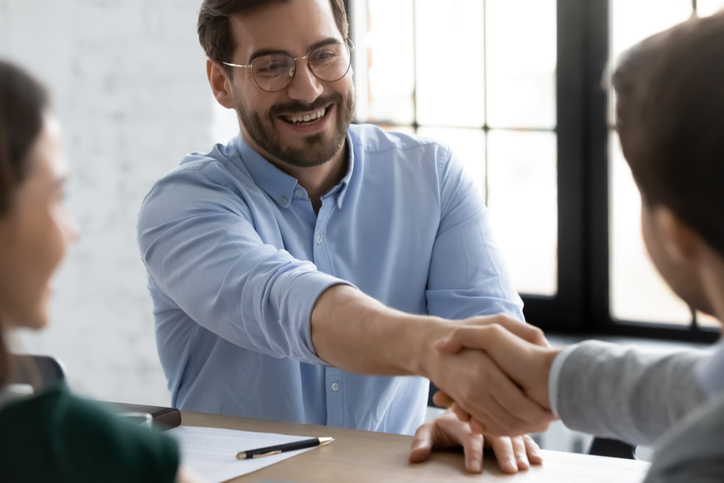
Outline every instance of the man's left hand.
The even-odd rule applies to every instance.
[[[460,421],[452,411],[448,411],[434,420],[421,426],[417,431],[411,446],[409,460],[414,463],[424,461],[434,449],[445,449],[463,445],[465,457],[465,465],[468,472],[473,473],[480,473],[482,469],[484,447],[492,447],[502,473],[515,474],[520,470],[527,470],[531,464],[536,465],[543,464],[538,445],[527,435],[516,437],[495,437],[477,433],[471,430],[469,423]]]

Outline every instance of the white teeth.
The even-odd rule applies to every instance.
[[[326,113],[326,107],[314,113],[301,116],[292,116],[290,119],[292,123],[307,122],[323,117]]]

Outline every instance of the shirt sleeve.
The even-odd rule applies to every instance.
[[[140,212],[138,226],[138,242],[142,258],[155,285],[197,323],[235,345],[278,358],[288,358],[314,364],[325,364],[316,354],[311,341],[310,318],[316,300],[330,286],[346,282],[318,271],[312,262],[297,260],[286,251],[264,243],[256,231],[250,211],[237,187],[230,182],[222,169],[212,163],[198,167],[180,168],[157,183],[146,198]]]
[[[523,321],[522,302],[514,287],[503,256],[494,238],[483,199],[473,181],[464,170],[461,162],[448,149],[442,150],[438,162],[438,172],[440,196],[440,222],[432,254],[426,294],[430,314],[452,319],[463,319],[471,316],[504,313],[513,318]]]
[[[650,444],[698,406],[707,400],[708,396],[699,385],[694,375],[697,365],[708,356],[708,352],[693,350],[672,352],[647,350],[592,340],[580,343],[569,351],[560,367],[556,392],[556,409],[561,420],[568,428],[603,437],[619,439],[630,444]]]

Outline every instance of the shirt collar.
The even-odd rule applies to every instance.
[[[296,179],[284,173],[272,164],[266,160],[244,142],[239,134],[234,140],[242,161],[248,170],[256,185],[258,186],[280,205],[287,208],[293,199],[294,193],[298,183]]]
[[[713,396],[724,392],[724,340],[717,345],[717,349],[711,356],[701,363],[697,369],[696,374],[698,380],[702,388],[708,393]]]
[[[261,156],[244,142],[240,134],[233,140],[243,162],[255,183],[280,205],[286,208],[290,205],[298,185],[298,180],[280,170]],[[347,136],[349,159],[349,165],[347,175],[322,198],[336,196],[337,205],[341,209],[354,169],[354,150],[349,132]]]
[[[328,195],[336,194],[336,201],[339,209],[341,209],[350,183],[354,172],[355,158],[353,145],[351,136],[348,131],[347,137],[348,149],[349,164],[347,173],[337,186],[330,191]]]

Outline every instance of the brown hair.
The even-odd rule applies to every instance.
[[[266,5],[273,2],[284,3],[291,0],[204,0],[199,13],[197,28],[200,43],[209,59],[216,62],[231,62],[236,45],[228,20],[231,15]],[[343,38],[348,39],[348,22],[343,0],[330,0],[332,10],[336,25]]]
[[[29,153],[42,128],[43,122],[43,115],[48,106],[48,97],[44,88],[29,75],[17,67],[0,59],[0,217],[5,216],[11,210],[16,193],[30,170]],[[0,319],[0,387],[6,384],[10,373],[10,358],[3,331],[2,321]]]
[[[724,12],[709,17],[692,19],[647,39],[625,54],[613,76],[613,85],[619,97],[617,105],[617,125],[624,154],[646,204],[650,206],[664,205],[702,236],[712,248],[724,255],[724,154]]]

